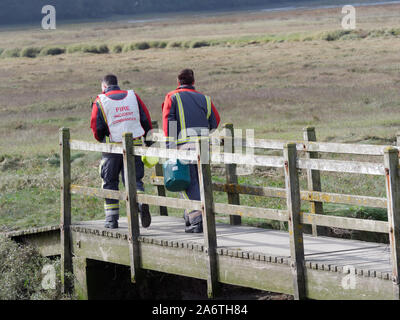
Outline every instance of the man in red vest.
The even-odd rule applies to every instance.
[[[116,75],[107,75],[103,78],[102,85],[102,93],[95,100],[92,107],[91,126],[94,136],[97,141],[105,143],[109,142],[116,143],[121,143],[123,133],[128,132],[132,133],[135,146],[142,145],[142,138],[152,129],[151,118],[146,106],[137,94],[132,90],[125,91],[120,89],[118,85],[118,81]],[[119,176],[122,172],[122,180],[125,185],[123,167],[123,156],[119,154],[103,153],[100,168],[100,174],[103,181],[102,189],[119,190]],[[105,199],[104,207],[106,217],[105,228],[118,228],[119,212],[119,200]],[[135,156],[136,182],[138,192],[144,192],[144,186],[142,181],[144,174],[144,166],[140,156]],[[151,218],[148,204],[138,204],[142,226],[146,228],[150,226]]]
[[[178,76],[178,88],[166,95],[162,108],[163,116],[163,126],[164,134],[167,138],[169,147],[176,146],[180,149],[195,149],[195,144],[204,133],[208,134],[212,130],[217,128],[220,122],[220,116],[210,97],[196,91],[194,86],[195,82],[194,73],[192,69],[183,69]],[[199,233],[203,232],[202,217],[202,212],[197,210],[190,212],[185,212],[184,218],[186,225],[185,232],[190,233]],[[200,193],[197,166],[196,164],[190,164],[191,185],[182,194],[183,198],[193,200],[200,200]]]

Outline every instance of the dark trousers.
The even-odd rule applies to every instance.
[[[198,173],[198,164],[190,164],[189,166],[190,170],[190,174],[191,182],[189,186],[186,190],[181,193],[183,198],[186,199],[201,201]],[[185,218],[186,226],[192,225],[197,225],[202,222],[202,210],[196,210],[188,212],[188,210],[185,210],[184,217]]]
[[[103,154],[100,166],[100,175],[103,182],[102,189],[112,190],[119,191],[119,175],[122,174],[122,181],[125,186],[124,172],[123,161],[123,156],[120,154],[115,154],[103,153]],[[144,191],[144,185],[142,181],[144,174],[144,166],[140,156],[135,156],[136,181],[137,191]],[[105,199],[104,207],[105,211],[106,218],[113,216],[119,216],[119,201],[112,199]]]
[[[189,164],[191,182],[189,186],[186,190],[182,192],[183,196],[185,199],[196,200],[200,201],[200,191],[198,175],[198,168],[197,164]]]

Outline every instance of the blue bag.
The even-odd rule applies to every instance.
[[[174,192],[184,191],[188,188],[191,182],[190,175],[190,169],[188,164],[183,164],[177,159],[168,159],[163,165],[164,180],[164,184],[167,190]]]

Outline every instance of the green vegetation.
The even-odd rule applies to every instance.
[[[28,47],[23,49],[22,50],[20,56],[22,57],[35,58],[41,51],[41,49],[40,48],[32,47]]]
[[[117,45],[113,45],[111,49],[111,52],[114,53],[121,53],[123,50],[123,45],[121,44],[115,44]]]
[[[1,55],[2,57],[26,57],[33,58],[37,56],[56,55],[66,53],[70,54],[79,52],[84,53],[102,54],[127,52],[131,51],[140,50],[174,48],[189,48],[194,49],[212,46],[226,47],[235,46],[248,46],[265,44],[270,43],[301,42],[322,40],[326,41],[353,40],[374,38],[381,37],[400,37],[400,28],[389,28],[391,29],[373,30],[368,31],[360,30],[343,30],[327,31],[319,33],[295,33],[275,35],[252,36],[248,36],[236,38],[230,38],[215,40],[196,40],[174,41],[143,41],[124,44],[104,44],[100,45],[82,44],[73,44],[68,46],[67,49],[59,47],[46,47],[42,48],[30,47],[25,48],[21,51],[19,48],[7,49]]]
[[[40,52],[40,56],[55,55],[57,55],[62,54],[66,52],[66,50],[65,48],[57,47],[43,47]]]
[[[75,44],[77,45],[72,45],[67,47],[67,53],[74,53],[78,52],[85,53],[104,54],[105,54],[109,53],[109,49],[107,45],[103,44],[99,45],[79,44]]]
[[[6,49],[2,52],[1,57],[10,58],[20,57],[21,49],[17,48],[12,48],[14,49]]]
[[[0,236],[0,271],[2,275],[0,278],[0,300],[51,300],[70,299],[73,297],[61,294],[60,269],[60,264],[59,260],[51,260],[40,255],[33,247],[26,245],[21,245],[5,237]],[[43,289],[42,282],[46,273],[42,274],[43,269],[46,265],[50,265],[54,267],[56,274],[55,282],[56,289]]]

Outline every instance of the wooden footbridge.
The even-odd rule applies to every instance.
[[[400,184],[398,148],[390,146],[326,143],[315,142],[315,131],[311,128],[304,130],[304,141],[293,143],[278,141],[234,138],[232,125],[226,125],[224,134],[218,139],[202,140],[196,151],[168,150],[157,145],[149,148],[133,146],[132,137],[127,133],[122,144],[100,144],[71,140],[68,129],[60,129],[61,165],[61,219],[60,226],[13,232],[10,237],[36,244],[43,255],[62,255],[62,278],[65,291],[74,286],[80,298],[86,299],[91,297],[90,262],[94,260],[130,266],[132,281],[140,285],[144,279],[142,271],[146,269],[207,280],[208,296],[218,298],[219,283],[223,283],[294,295],[295,299],[399,299],[400,243]],[[157,186],[158,195],[138,194],[136,190],[134,155],[157,156],[163,158],[177,158],[197,163],[201,190],[201,201],[196,201],[167,197],[162,184],[162,168],[157,165],[151,181]],[[125,191],[110,191],[71,184],[70,150],[80,150],[123,154],[126,186]],[[71,222],[71,193],[126,201],[127,219],[122,219],[118,229],[105,229],[102,221]],[[386,198],[328,193],[321,191],[320,171],[339,172],[382,176],[386,183]],[[259,187],[238,184],[235,166],[244,164],[262,167],[282,168],[285,178],[285,188]],[[388,209],[388,221],[380,221],[323,215],[323,203],[338,203]],[[389,234],[389,244],[383,244],[318,236],[318,226],[375,232]],[[203,211],[204,234],[185,234],[182,219],[167,215],[167,207]],[[287,208],[283,210],[240,205],[240,194],[245,194],[286,199]],[[288,223],[288,232],[241,225],[241,217],[264,218]],[[160,215],[154,216],[151,227],[145,230],[139,226],[137,202],[160,206]],[[376,162],[319,159],[319,153],[375,156]],[[283,150],[283,156],[252,155],[235,153],[234,149],[243,145],[249,148]],[[212,183],[210,166],[216,163],[224,163],[227,183]],[[298,169],[307,170],[308,190],[300,190]],[[214,202],[213,190],[228,193],[228,204]],[[230,215],[230,224],[215,223],[216,214]],[[311,201],[310,212],[301,212],[301,201]],[[74,284],[64,275],[72,271],[75,276]],[[305,224],[312,226],[312,234],[303,233]],[[298,157],[299,151],[306,157]]]

